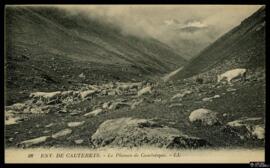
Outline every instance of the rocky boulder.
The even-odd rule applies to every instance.
[[[130,103],[124,102],[113,102],[113,103],[109,105],[108,109],[111,110],[115,110],[125,107],[129,107],[130,105]]]
[[[27,148],[27,147],[31,147],[31,146],[40,144],[45,142],[52,137],[48,136],[43,136],[41,137],[36,138],[23,141],[17,144],[18,147]]]
[[[192,91],[188,90],[184,90],[182,93],[178,93],[174,95],[171,99],[172,102],[174,99],[180,98],[181,99],[190,94],[192,94]]]
[[[174,128],[164,126],[158,123],[151,120],[144,119],[128,118],[120,118],[116,119],[108,120],[102,123],[94,134],[92,135],[91,140],[95,147],[138,147],[147,146],[167,148],[193,148],[205,146],[210,145],[208,142],[202,139],[194,137],[191,137],[182,133],[182,132]]]
[[[72,127],[70,128],[74,127],[78,127],[81,126],[86,122],[84,121],[80,122],[71,122],[67,123],[68,127]]]
[[[252,117],[254,118],[243,118],[229,122],[223,127],[223,132],[229,133],[231,135],[236,136],[243,140],[246,139],[257,139],[261,140],[264,139],[265,135],[265,131],[264,124],[261,124],[261,122],[262,118]]]
[[[191,112],[189,117],[189,121],[193,123],[199,123],[201,125],[207,126],[211,126],[217,124],[219,124],[220,123],[217,116],[217,113],[213,111],[208,109],[201,108],[196,110],[195,110]]]
[[[56,133],[52,134],[52,138],[56,139],[67,136],[68,135],[72,133],[72,130],[70,129],[64,129]]]

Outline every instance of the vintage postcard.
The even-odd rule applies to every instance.
[[[265,77],[265,24],[265,5],[182,5],[5,5],[5,12],[5,139],[5,163],[249,163],[265,162],[265,106],[266,102],[265,91],[266,84]]]

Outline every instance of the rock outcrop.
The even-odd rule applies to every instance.
[[[189,117],[189,121],[193,123],[198,123],[205,126],[211,126],[217,124],[219,124],[220,123],[217,116],[217,113],[213,111],[208,109],[201,108],[193,111],[192,111]]]
[[[206,141],[202,139],[186,135],[177,129],[165,126],[151,120],[144,119],[128,118],[121,118],[117,119],[108,120],[102,123],[94,134],[92,135],[91,140],[95,147],[105,147],[103,146],[112,147],[138,147],[147,146],[169,148],[193,148],[206,146],[211,144]]]

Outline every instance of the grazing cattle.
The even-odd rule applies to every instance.
[[[86,90],[88,91],[84,91],[80,93],[81,98],[84,99],[90,96],[91,96],[96,93],[96,90]]]
[[[218,83],[222,81],[224,79],[226,79],[229,84],[231,84],[231,80],[236,78],[238,77],[242,77],[240,78],[244,79],[246,75],[246,71],[247,71],[246,69],[242,69],[238,68],[239,69],[235,69],[227,71],[226,72],[222,74],[217,76],[218,79],[217,80]]]
[[[57,92],[35,92],[30,94],[30,97],[33,98],[39,98],[40,100],[47,101],[51,100],[56,99],[60,96],[61,96],[61,92],[59,91],[55,91]]]
[[[148,86],[138,91],[137,95],[138,97],[148,93],[150,93],[151,95],[152,91],[152,87],[150,86]]]
[[[64,91],[61,93],[61,97],[64,98],[68,97],[73,95],[73,91]]]
[[[117,89],[123,91],[125,91],[131,89],[138,89],[142,87],[142,83],[140,82],[136,83],[117,83],[118,85]]]

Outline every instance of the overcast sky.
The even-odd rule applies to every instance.
[[[241,21],[253,13],[261,7],[260,5],[67,5],[69,6],[61,6],[66,9],[71,9],[70,12],[74,14],[79,11],[87,14],[92,17],[100,18],[107,21],[117,24],[122,30],[125,33],[144,37],[149,35],[163,41],[169,40],[177,35],[190,39],[195,39],[205,33],[211,33],[206,31],[210,29],[214,37],[207,37],[209,38],[213,38],[228,31],[230,29],[241,23]]]
[[[69,14],[74,15],[82,13],[89,17],[112,23],[121,28],[123,34],[134,35],[142,38],[147,37],[152,37],[168,44],[172,47],[179,49],[178,51],[183,50],[188,50],[187,55],[192,53],[193,50],[197,52],[207,46],[219,37],[234,27],[240,24],[242,20],[248,17],[262,6],[260,5],[52,5],[67,10]]]

